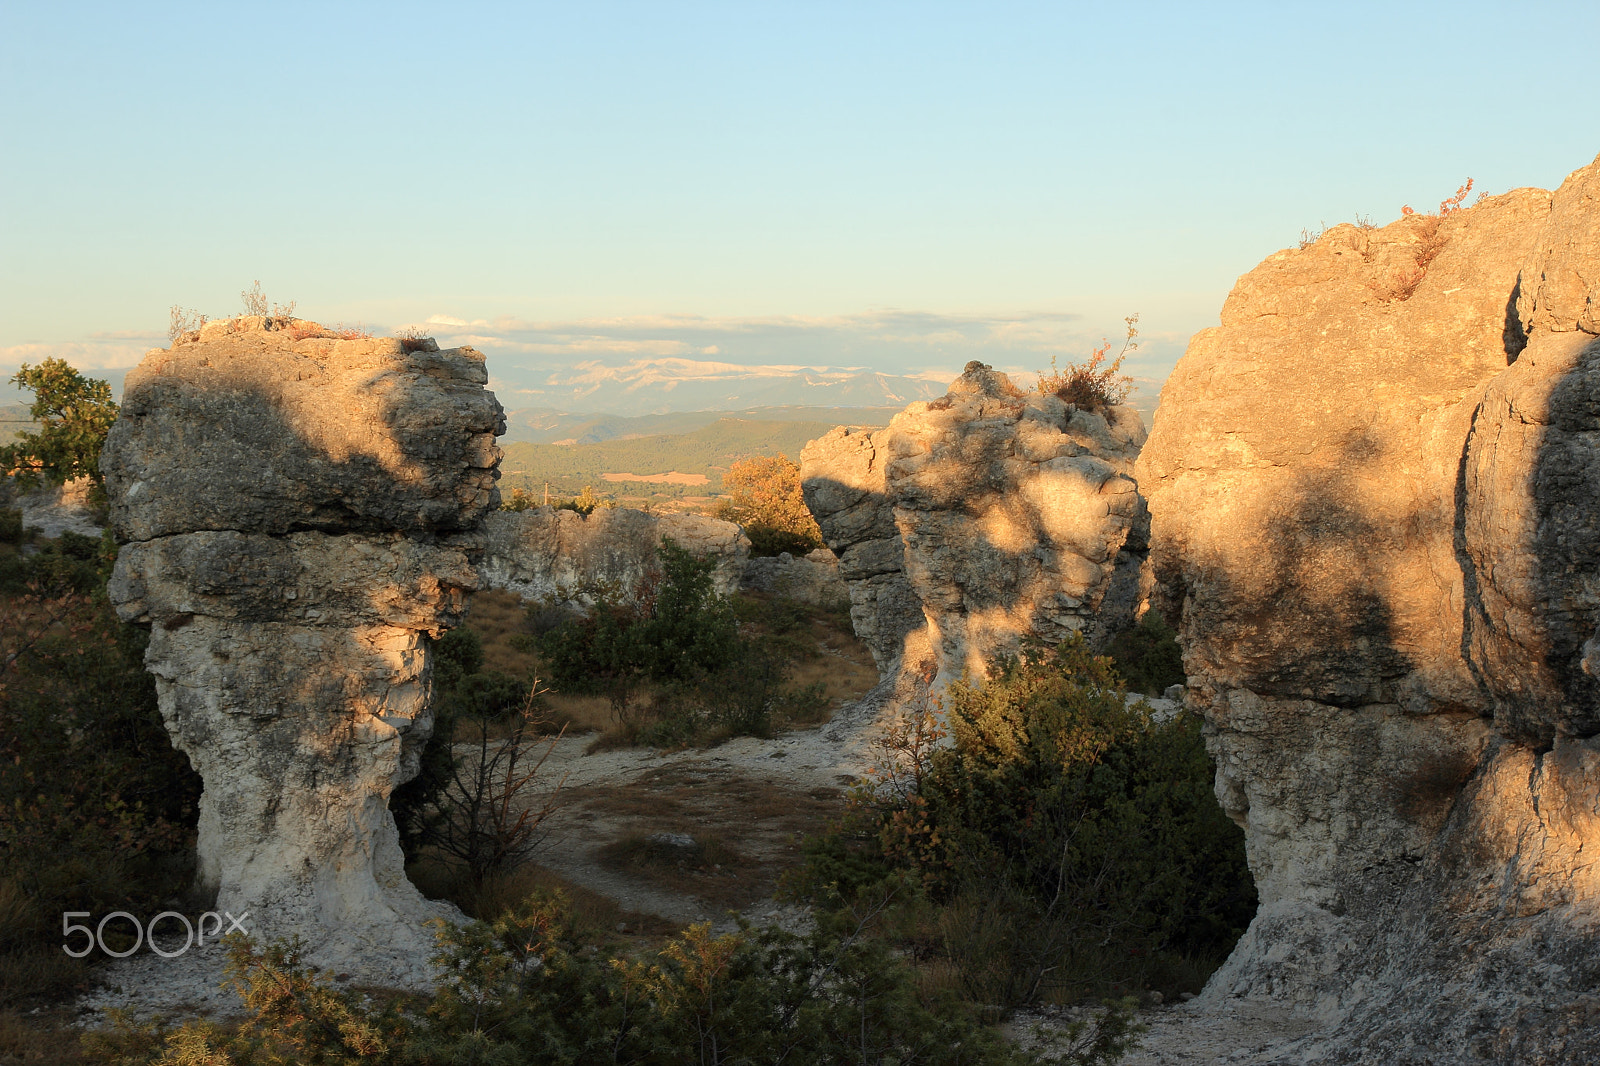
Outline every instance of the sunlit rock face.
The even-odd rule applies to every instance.
[[[1243,827],[1262,906],[1254,924],[1202,998],[1217,1009],[1234,995],[1286,999],[1327,1024],[1294,1052],[1310,1062],[1600,1062],[1600,868],[1589,854],[1600,844],[1600,708],[1595,676],[1600,600],[1600,362],[1595,306],[1600,298],[1600,165],[1577,172],[1557,193],[1521,189],[1432,221],[1415,215],[1378,230],[1338,225],[1307,248],[1277,253],[1239,281],[1222,311],[1222,327],[1198,333],[1167,384],[1137,471],[1150,511],[1154,602],[1179,624],[1192,708],[1205,714],[1221,803]]]
[[[1014,652],[1030,637],[1054,644],[1075,631],[1096,639],[1128,622],[1136,606],[1147,518],[1131,475],[1145,432],[1137,413],[1118,405],[1091,411],[1019,389],[1004,375],[974,362],[938,401],[912,403],[880,431],[838,428],[804,448],[801,465],[802,490],[849,587],[854,628],[875,656],[881,674],[936,688],[958,676],[982,677],[994,656]]]
[[[470,349],[440,351],[430,342],[333,338],[312,325],[254,318],[212,324],[165,350],[152,351],[126,379],[121,416],[111,431],[102,459],[115,531],[123,541],[109,591],[122,618],[152,626],[146,664],[156,678],[164,723],[204,780],[198,842],[201,883],[217,893],[217,909],[250,916],[245,926],[266,937],[301,935],[315,964],[383,983],[426,985],[434,939],[424,922],[456,912],[424,899],[407,880],[387,797],[417,772],[420,749],[431,733],[429,640],[461,620],[466,594],[475,588],[483,516],[498,505],[496,437],[504,417],[486,382],[482,356]]]

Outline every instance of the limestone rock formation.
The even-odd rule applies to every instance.
[[[841,426],[805,447],[801,465],[802,490],[850,590],[853,623],[885,677],[902,675],[936,687],[965,673],[981,677],[993,655],[1014,651],[1027,636],[1054,643],[1073,631],[1097,638],[1122,624],[1101,614],[1109,600],[1131,615],[1145,543],[1146,514],[1131,474],[1146,433],[1136,411],[1118,405],[1093,412],[1016,388],[1005,375],[973,362],[940,400],[913,403],[876,433]]]
[[[1282,1061],[1431,1063],[1600,1061],[1600,870],[1583,850],[1600,840],[1600,694],[1595,675],[1600,603],[1600,330],[1600,162],[1573,175],[1557,193],[1522,189],[1440,217],[1410,216],[1382,229],[1337,226],[1307,248],[1276,253],[1239,281],[1222,311],[1222,327],[1198,333],[1167,384],[1137,475],[1150,504],[1154,600],[1180,627],[1191,708],[1206,715],[1220,801],[1243,827],[1262,906],[1248,933],[1201,999],[1216,1007],[1237,996],[1285,999],[1326,1025]]]
[[[453,907],[427,902],[407,880],[387,797],[416,773],[420,748],[430,735],[430,639],[461,620],[466,596],[479,583],[473,566],[483,516],[498,503],[495,436],[504,429],[501,408],[485,385],[483,357],[469,348],[441,351],[431,342],[336,338],[309,323],[252,319],[215,323],[146,358],[126,379],[121,413],[102,457],[114,530],[123,542],[109,590],[121,617],[152,626],[147,656],[168,730],[203,778],[198,848],[200,881],[217,893],[216,909],[251,915],[245,926],[266,937],[301,935],[315,964],[380,983],[425,984],[433,941],[428,919],[454,916]]]
[[[526,601],[559,608],[585,609],[602,600],[630,601],[659,571],[656,548],[666,536],[695,554],[717,559],[714,582],[720,596],[738,590],[750,544],[737,525],[708,517],[686,514],[654,514],[627,508],[601,508],[586,516],[568,509],[541,507],[519,512],[499,511],[486,518],[486,546],[479,567],[485,587],[508,590]]]
[[[849,605],[849,588],[840,576],[838,558],[826,548],[819,548],[802,556],[794,556],[786,552],[776,556],[751,558],[746,561],[740,580],[741,588],[811,604],[830,607]]]

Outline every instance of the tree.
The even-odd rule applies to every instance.
[[[805,504],[800,486],[799,467],[784,455],[744,459],[733,463],[723,478],[724,487],[732,491],[732,499],[721,506],[717,517],[740,523],[751,541],[753,555],[777,555],[783,552],[802,554],[823,546],[821,531]]]
[[[713,559],[698,557],[666,536],[657,550],[661,568],[635,601],[598,603],[591,615],[545,633],[538,643],[553,683],[562,691],[606,696],[619,725],[629,725],[631,705],[646,681],[682,689],[702,681],[733,660],[739,648],[737,622],[728,601],[715,592]]]
[[[80,477],[89,477],[98,490],[103,491],[103,479],[99,469],[99,456],[108,432],[118,413],[118,406],[112,399],[108,382],[85,377],[62,359],[48,358],[35,367],[24,363],[10,381],[36,394],[29,414],[41,428],[36,432],[19,431],[17,442],[0,447],[0,469],[16,477],[24,487],[34,487],[44,480],[58,485]]]

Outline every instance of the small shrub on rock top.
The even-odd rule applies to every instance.
[[[1133,386],[1132,379],[1119,371],[1126,356],[1137,349],[1137,323],[1139,315],[1135,314],[1125,319],[1127,331],[1123,347],[1116,358],[1107,364],[1111,342],[1107,340],[1092,352],[1088,361],[1058,369],[1053,355],[1049,373],[1041,373],[1036,386],[1041,395],[1054,395],[1066,402],[1087,409],[1119,404],[1125,401]]]
[[[1413,264],[1394,273],[1386,281],[1371,283],[1372,290],[1386,301],[1404,301],[1413,296],[1427,273],[1429,267],[1449,240],[1441,232],[1441,221],[1464,208],[1464,203],[1474,184],[1470,176],[1454,195],[1442,200],[1436,212],[1429,214],[1420,214],[1406,204],[1402,208],[1402,216],[1420,219],[1416,232],[1418,240],[1413,257]],[[1487,195],[1480,193],[1479,202]]]

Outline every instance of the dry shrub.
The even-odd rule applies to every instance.
[[[753,556],[775,556],[785,552],[802,555],[823,546],[821,531],[803,499],[798,465],[784,455],[752,457],[735,461],[723,476],[723,486],[733,497],[720,506],[717,517],[740,524],[751,541]]]
[[[1395,272],[1386,282],[1373,282],[1370,286],[1377,295],[1387,302],[1407,300],[1413,295],[1424,278],[1430,265],[1448,242],[1448,237],[1441,232],[1441,223],[1443,219],[1463,209],[1463,205],[1474,183],[1470,176],[1463,185],[1459,186],[1455,194],[1441,201],[1436,213],[1420,215],[1407,204],[1402,207],[1402,217],[1419,217],[1420,223],[1416,229],[1418,241],[1414,255],[1414,265]],[[1485,194],[1480,194],[1479,201],[1483,199]],[[1364,260],[1371,257],[1364,253]]]
[[[401,341],[402,350],[408,353],[423,351],[438,351],[438,344],[418,326],[400,328],[396,333],[396,337]]]
[[[170,310],[169,339],[173,344],[185,341],[197,340],[200,331],[209,320],[207,316],[193,309],[185,309],[178,305],[172,305]]]
[[[1041,373],[1036,387],[1042,395],[1053,395],[1080,408],[1089,409],[1119,404],[1125,401],[1133,386],[1132,378],[1119,372],[1126,355],[1138,349],[1136,326],[1139,316],[1135,314],[1125,318],[1127,330],[1124,344],[1118,356],[1108,364],[1105,363],[1112,343],[1108,340],[1094,350],[1087,361],[1058,369],[1053,355],[1050,373]]]

